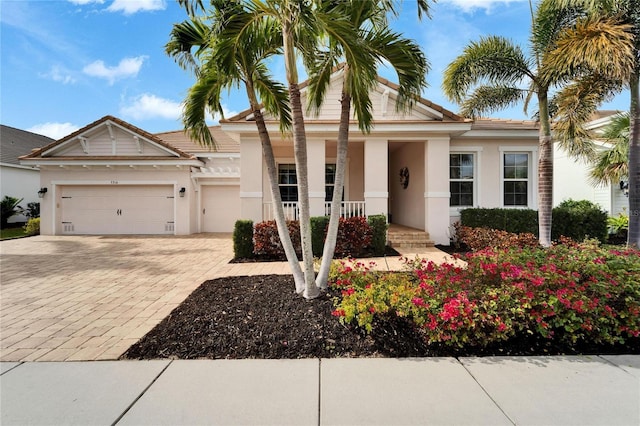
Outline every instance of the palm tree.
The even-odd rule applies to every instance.
[[[340,120],[337,141],[337,155],[335,181],[330,218],[320,269],[315,284],[321,288],[326,288],[330,265],[334,254],[339,221],[348,150],[349,128],[352,102],[360,130],[367,134],[372,128],[372,108],[370,93],[377,81],[377,65],[386,60],[396,71],[399,81],[399,96],[396,104],[399,110],[405,110],[411,107],[413,100],[420,96],[421,91],[426,85],[425,75],[428,69],[428,64],[419,46],[413,42],[388,29],[387,12],[396,13],[392,3],[377,2],[328,0],[321,3],[320,7],[329,10],[336,10],[340,16],[346,16],[358,32],[357,45],[348,45],[340,34],[329,29],[328,38],[328,50],[321,55],[317,55],[317,60],[310,70],[309,89],[310,107],[316,110],[320,108],[332,74],[336,67],[340,67],[343,77]],[[419,4],[420,14],[428,12],[426,4]]]
[[[604,129],[599,138],[608,144],[609,148],[599,152],[595,160],[591,165],[589,172],[590,182],[595,186],[607,184],[617,185],[618,183],[628,178],[629,131],[630,129],[630,122],[629,115],[625,113],[616,115]]]
[[[603,101],[618,93],[626,87],[630,93],[630,104],[629,113],[630,119],[628,168],[629,180],[629,210],[630,214],[628,240],[628,244],[640,247],[640,0],[544,0],[543,5],[554,13],[572,13],[572,27],[563,33],[555,50],[549,53],[555,69],[576,73],[579,77],[573,85],[571,92],[559,94],[559,114],[566,120],[571,120],[570,130],[580,129],[585,117],[589,116]],[[566,137],[570,139],[573,135],[571,130]]]
[[[540,127],[539,134],[538,198],[539,236],[540,244],[545,247],[551,246],[552,187],[553,171],[553,151],[549,110],[549,91],[555,81],[543,71],[545,67],[544,56],[550,45],[553,37],[545,42],[532,42],[532,56],[526,56],[520,47],[503,37],[495,36],[488,36],[468,45],[461,56],[455,59],[445,70],[443,84],[444,94],[450,99],[461,105],[461,114],[474,118],[525,101],[525,110],[530,96],[536,95],[538,103]],[[538,22],[535,15],[533,26],[545,25],[548,32],[554,34],[554,22]],[[522,81],[528,82],[528,89],[520,86]]]
[[[212,3],[213,13],[206,22],[194,16],[187,21],[174,25],[169,41],[166,46],[166,52],[176,60],[181,67],[193,70],[197,78],[196,82],[190,89],[184,102],[183,121],[190,136],[202,144],[210,146],[215,144],[206,122],[206,112],[223,114],[220,98],[223,90],[240,84],[244,85],[258,130],[268,174],[278,233],[296,284],[296,292],[301,293],[304,288],[304,278],[287,227],[277,179],[277,170],[273,150],[262,112],[262,105],[269,112],[280,118],[283,130],[291,124],[285,88],[270,77],[264,61],[280,53],[281,41],[279,29],[268,22],[254,31],[245,33],[246,38],[239,49],[225,37],[227,28],[240,25],[248,16],[239,5],[225,0],[216,0]],[[259,94],[262,104],[258,99]]]

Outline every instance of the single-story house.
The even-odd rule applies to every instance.
[[[7,196],[24,200],[19,205],[25,209],[30,202],[39,202],[38,193],[40,186],[40,175],[38,167],[21,165],[19,157],[29,154],[34,150],[54,142],[52,138],[4,125],[0,125],[0,200]],[[22,213],[9,218],[8,223],[26,222],[27,218]]]
[[[607,211],[610,216],[616,216],[621,213],[628,214],[629,201],[628,196],[619,184],[610,184],[593,186],[589,181],[588,165],[581,161],[577,161],[556,145],[554,151],[554,184],[553,191],[554,207],[566,199],[583,200],[588,200],[598,205],[603,209]],[[596,138],[602,131],[620,111],[607,110],[597,112],[585,128],[596,134]],[[610,145],[596,139],[595,141],[599,149],[607,149]]]
[[[271,199],[260,142],[251,111],[246,111],[209,128],[218,143],[214,150],[198,146],[182,131],[152,134],[114,117],[106,116],[59,140],[22,158],[22,166],[41,168],[40,186],[47,189],[41,208],[41,233],[46,234],[187,234],[203,232],[231,232],[236,219],[250,219],[256,222],[272,218]],[[451,223],[459,219],[460,210],[471,206],[490,207],[537,208],[538,127],[535,122],[490,119],[471,121],[425,99],[420,99],[409,114],[399,114],[395,108],[398,85],[379,77],[377,86],[372,94],[374,126],[370,134],[361,134],[355,122],[351,123],[349,149],[343,208],[344,214],[387,215],[391,223],[426,231],[435,243],[449,243]],[[342,74],[337,72],[319,115],[306,115],[311,216],[326,214],[329,208],[333,185]],[[279,133],[277,120],[266,115],[276,158],[281,192],[290,217],[296,217],[297,188],[291,137]],[[307,95],[303,86],[303,103]]]

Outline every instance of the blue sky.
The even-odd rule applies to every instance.
[[[60,138],[105,115],[113,115],[153,133],[183,128],[180,121],[180,104],[193,80],[189,74],[178,67],[163,51],[173,24],[186,19],[184,11],[172,0],[0,0],[1,69],[0,74],[0,123],[56,138]],[[404,0],[401,15],[392,26],[422,46],[431,64],[431,70],[427,78],[430,86],[423,94],[426,98],[455,112],[459,108],[445,99],[440,90],[442,72],[469,42],[485,35],[493,34],[506,36],[526,48],[530,22],[529,6],[527,0],[441,0],[434,6],[431,20],[418,21],[414,0]],[[247,99],[239,93],[230,93],[223,102],[229,116],[248,107]],[[628,96],[627,92],[603,107],[609,109],[628,109]],[[495,117],[520,119],[527,118],[519,107],[497,113]],[[284,81],[284,73],[279,65],[274,65],[273,74]],[[396,82],[394,75],[383,69],[381,75]]]

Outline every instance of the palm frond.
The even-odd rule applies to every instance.
[[[461,109],[460,114],[465,117],[478,118],[514,105],[524,100],[527,92],[521,89],[504,86],[478,86],[461,104]]]
[[[504,37],[494,36],[482,37],[478,42],[472,42],[464,50],[463,54],[458,57],[446,68],[442,85],[445,95],[451,100],[459,104],[463,102],[465,96],[474,85],[482,84],[493,86],[514,86],[526,77],[535,79],[532,69],[533,62],[526,57],[520,48]]]
[[[165,46],[165,53],[173,58],[180,67],[186,70],[190,70],[196,72],[199,65],[199,56],[208,48],[209,44],[210,32],[208,26],[198,18],[194,18],[174,25],[171,31],[169,41]]]

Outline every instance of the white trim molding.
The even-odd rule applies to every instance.
[[[389,192],[387,191],[371,191],[367,192],[364,192],[364,197],[367,198],[388,198],[389,196]]]
[[[450,198],[451,196],[450,192],[425,192],[424,194],[424,198]]]
[[[245,192],[241,191],[240,194],[240,198],[261,198],[263,197],[263,193],[262,191],[250,192]]]

